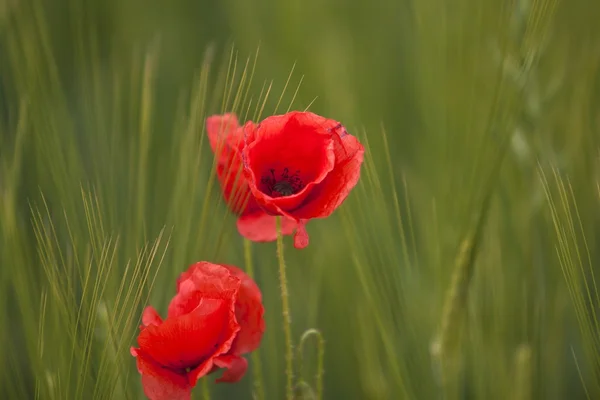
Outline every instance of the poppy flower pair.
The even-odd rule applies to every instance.
[[[282,216],[282,234],[287,235],[294,233],[294,247],[305,248],[310,240],[304,226],[309,219],[327,217],[346,199],[350,191],[358,182],[365,149],[356,138],[349,134],[339,122],[308,112],[291,112],[284,115],[271,116],[256,124],[250,121],[241,126],[233,113],[209,117],[206,124],[209,140],[216,157],[217,174],[225,200],[232,211],[238,215],[237,227],[240,234],[250,240],[258,242],[272,241],[276,239],[276,216]]]
[[[344,201],[358,181],[364,153],[363,146],[336,121],[307,112],[293,112],[267,118],[257,125],[251,121],[241,126],[233,113],[207,118],[207,131],[212,149],[216,156],[216,170],[225,200],[232,211],[238,215],[237,228],[242,236],[256,242],[273,241],[277,238],[276,215],[282,218],[282,234],[287,235],[294,233],[294,245],[298,248],[307,247],[309,239],[304,225],[310,219],[327,217]],[[177,280],[177,291],[168,308],[167,318],[163,320],[151,305],[144,310],[138,340],[138,348],[130,348],[136,360],[145,393],[150,400],[189,400],[197,379],[221,369],[226,369],[216,382],[237,382],[246,372],[247,362],[243,355],[258,348],[265,328],[262,295],[256,283],[241,270],[233,266],[200,262],[191,266]]]

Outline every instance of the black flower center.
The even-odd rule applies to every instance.
[[[289,168],[284,168],[280,171],[277,171],[273,168],[269,169],[268,173],[262,176],[261,181],[261,187],[262,191],[272,197],[282,197],[294,195],[303,189],[305,185],[300,177],[300,171],[298,170],[294,173],[290,175]]]
[[[292,186],[289,182],[285,181],[282,181],[278,182],[273,186],[272,191],[279,193],[284,196],[288,196],[293,194],[294,190]]]

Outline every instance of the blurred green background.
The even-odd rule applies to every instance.
[[[299,252],[285,239],[295,344],[307,329],[319,329],[325,340],[324,399],[532,399],[600,398],[600,293],[597,289],[600,227],[600,25],[600,3],[590,0],[484,0],[265,1],[0,0],[0,344],[0,395],[8,399],[142,399],[140,379],[128,349],[134,343],[142,307],[152,303],[163,315],[175,289],[174,278],[190,264],[201,259],[247,266],[243,245],[212,176],[212,155],[205,139],[204,120],[210,114],[234,111],[244,120],[304,108],[342,122],[368,149],[360,184],[333,217],[309,222],[310,246]],[[213,375],[199,383],[193,398],[230,399],[284,399],[284,346],[275,243],[252,245],[251,261],[264,297],[268,330],[245,378],[237,385],[215,385]],[[316,391],[317,341],[310,337],[295,375]],[[256,384],[257,365],[262,373],[264,397]],[[298,390],[298,398],[312,399],[310,390]]]

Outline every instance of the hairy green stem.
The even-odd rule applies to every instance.
[[[294,377],[293,372],[293,347],[291,327],[291,320],[289,302],[289,298],[283,248],[283,238],[281,224],[281,217],[276,217],[277,233],[277,255],[279,267],[279,272],[282,306],[283,320],[283,324],[286,346],[286,400],[293,400],[293,381]]]
[[[262,370],[260,355],[258,349],[252,353],[251,357],[253,365],[254,384],[256,392],[255,393],[256,396],[255,399],[260,400],[264,400],[265,398]],[[248,239],[244,239],[244,250],[245,266],[247,275],[252,279],[254,279],[254,276],[252,260],[252,250],[251,243]]]

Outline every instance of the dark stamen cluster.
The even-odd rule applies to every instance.
[[[267,189],[266,193],[273,197],[280,197],[289,196],[298,193],[304,186],[302,179],[300,177],[300,170],[298,170],[294,173],[290,175],[289,168],[284,168],[282,172],[277,176],[274,169],[269,169],[270,175],[266,175],[261,178],[261,182]]]

